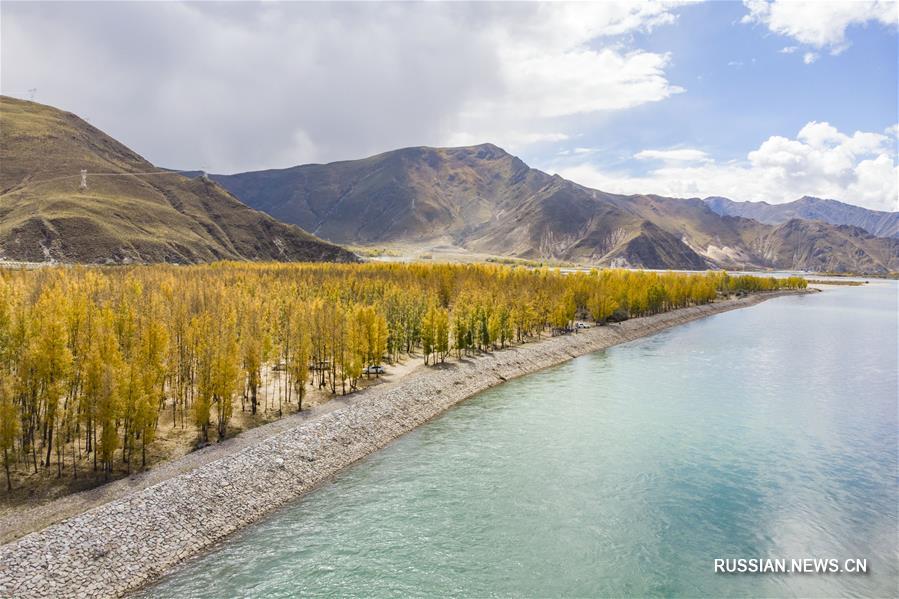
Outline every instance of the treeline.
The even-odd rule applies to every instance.
[[[429,364],[445,361],[448,356],[487,351],[536,338],[547,330],[568,331],[577,317],[601,322],[645,315],[712,301],[718,294],[805,286],[805,280],[729,276],[725,273],[683,274],[610,270],[576,273],[485,265],[301,265],[224,263],[200,266],[85,267],[0,270],[0,448],[9,486],[11,468],[50,469],[78,476],[78,466],[88,460],[93,471],[110,472],[118,462],[128,469],[144,464],[164,410],[183,427],[195,427],[199,444],[225,437],[235,409],[256,413],[263,394],[270,410],[300,410],[308,386],[342,394],[353,391],[372,366],[417,353]]]

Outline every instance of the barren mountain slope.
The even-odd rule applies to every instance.
[[[866,272],[882,273],[894,268],[896,249],[886,240],[847,241],[846,234],[830,224],[802,230],[815,238],[813,255],[802,250],[803,234],[785,235],[777,233],[778,227],[739,217],[723,216],[702,200],[640,195],[628,196],[604,193],[534,169],[492,144],[457,148],[406,148],[359,160],[212,177],[249,204],[288,222],[294,222],[334,242],[367,245],[398,243],[451,243],[481,253],[537,259],[548,258],[643,267],[693,269],[712,267],[739,268],[778,268],[784,264],[805,265],[830,264],[833,271],[855,271],[863,264]]]
[[[792,219],[817,220],[836,225],[852,225],[863,229],[874,236],[899,238],[899,212],[889,212],[872,210],[830,199],[823,199],[807,196],[795,201],[782,204],[769,204],[765,202],[737,202],[721,197],[709,197],[704,200],[712,210],[722,215],[739,216],[753,219],[766,224],[782,224]]]
[[[29,261],[110,262],[193,262],[223,259],[248,260],[355,260],[354,254],[246,206],[215,182],[164,173],[128,148],[72,114],[32,102],[0,97],[0,259]],[[87,189],[81,189],[80,169],[88,170]]]

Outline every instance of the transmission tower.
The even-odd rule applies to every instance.
[[[37,88],[32,88],[27,90],[29,95],[29,100],[32,101],[34,100],[37,90]]]

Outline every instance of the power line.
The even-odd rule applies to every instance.
[[[93,177],[139,176],[156,175],[167,175],[197,172],[190,170],[177,170],[175,171],[167,170],[148,172],[124,172],[90,173],[85,169],[81,169],[80,174],[67,175],[31,182],[24,183],[25,186],[31,187],[57,181],[80,178],[80,182],[79,189],[84,190],[88,188],[87,181],[88,176]],[[205,180],[209,180],[206,172],[201,170],[201,175]],[[14,188],[0,195],[5,195],[17,190]]]

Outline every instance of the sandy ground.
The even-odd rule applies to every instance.
[[[400,263],[417,262],[452,263],[485,263],[492,262],[504,264],[532,265],[538,263],[555,266],[572,265],[573,263],[550,259],[525,260],[502,255],[477,252],[456,245],[450,237],[417,243],[403,243],[363,245],[352,248],[365,259],[375,262],[395,262]]]

